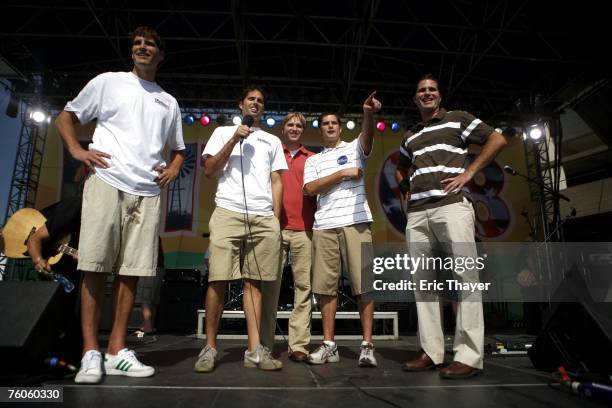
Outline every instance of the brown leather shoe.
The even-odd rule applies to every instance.
[[[299,351],[295,351],[291,353],[290,352],[289,358],[293,361],[299,363],[305,362],[307,359],[307,354],[303,352]]]
[[[422,350],[421,350],[415,358],[404,363],[401,370],[412,372],[423,371],[431,370],[436,368],[436,366],[430,357]]]
[[[460,362],[454,361],[448,366],[440,370],[439,374],[441,378],[448,379],[461,379],[474,377],[483,371]]]

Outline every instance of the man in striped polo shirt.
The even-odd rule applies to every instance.
[[[409,130],[401,143],[396,178],[402,192],[407,215],[406,240],[411,257],[430,256],[433,248],[440,244],[445,249],[449,249],[453,257],[477,257],[474,241],[474,213],[469,194],[463,187],[500,152],[507,143],[504,137],[479,119],[464,111],[447,111],[441,107],[441,95],[438,82],[432,75],[426,75],[417,84],[414,100],[423,120]],[[484,325],[481,294],[459,292],[459,304],[457,310],[454,349],[454,362],[439,371],[442,378],[465,378],[474,376],[481,372],[483,366],[484,344]],[[403,367],[404,371],[421,371],[435,368],[444,362],[444,340],[438,294],[417,286],[415,297],[417,304],[419,340],[422,348],[417,357],[405,363]],[[463,271],[453,270],[453,278],[459,282],[479,282],[478,270],[467,268]],[[467,159],[467,147],[471,142],[484,146],[470,165]],[[421,280],[431,282],[435,277],[435,271],[417,270],[414,281],[419,285]]]
[[[321,310],[324,339],[323,344],[307,357],[310,364],[323,364],[327,362],[339,362],[338,352],[334,339],[334,326],[337,307],[337,292],[342,262],[348,272],[352,293],[357,298],[362,327],[363,338],[358,366],[371,367],[378,365],[373,353],[372,331],[374,304],[372,298],[366,295],[373,290],[367,273],[362,274],[362,243],[372,243],[370,225],[372,217],[367,201],[363,177],[366,161],[372,150],[374,127],[373,114],[381,109],[382,105],[375,97],[375,91],[364,101],[362,130],[359,136],[349,144],[340,140],[341,124],[338,115],[334,113],[323,113],[319,120],[319,127],[325,148],[322,152],[307,159],[304,171],[304,191],[310,195],[317,195],[317,208],[313,230],[313,239],[312,292],[320,295]]]

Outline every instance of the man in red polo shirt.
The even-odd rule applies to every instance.
[[[306,159],[315,154],[304,148],[300,141],[307,122],[301,113],[290,113],[282,120],[282,133],[283,147],[287,163],[289,169],[282,174],[283,190],[283,209],[280,222],[282,231],[283,259],[290,255],[294,284],[294,307],[289,320],[288,346],[290,359],[296,362],[304,362],[307,358],[310,339],[311,315],[311,246],[312,228],[316,206],[316,197],[303,195],[303,176]],[[281,281],[280,276],[278,282],[265,283],[264,288],[268,286],[263,300],[261,336],[262,344],[272,349],[276,324],[276,317]]]

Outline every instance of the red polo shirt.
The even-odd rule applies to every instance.
[[[283,145],[284,152],[288,167],[288,170],[282,173],[283,193],[283,209],[280,222],[281,228],[288,230],[310,231],[314,222],[314,216],[316,209],[316,197],[304,195],[303,188],[304,167],[307,158],[315,154],[300,145],[299,149],[293,158],[285,145]]]

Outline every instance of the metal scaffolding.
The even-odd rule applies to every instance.
[[[7,207],[3,224],[18,210],[25,207],[35,207],[36,197],[41,170],[47,132],[47,122],[37,123],[30,118],[26,102],[21,103],[21,129],[8,199]],[[24,261],[8,260],[3,255],[0,261],[0,265],[5,265],[5,269],[0,271],[1,280],[14,278],[17,272],[23,272]]]
[[[131,31],[142,22],[154,24],[168,45],[167,57],[158,76],[159,83],[184,106],[236,110],[236,97],[246,84],[257,84],[266,89],[266,110],[313,112],[336,110],[343,114],[361,112],[363,97],[377,89],[384,100],[384,113],[412,121],[420,119],[412,101],[416,80],[424,74],[433,72],[445,85],[444,99],[450,106],[476,113],[483,118],[504,118],[515,110],[512,102],[535,91],[552,97],[571,80],[583,79],[585,66],[589,77],[598,78],[609,71],[594,52],[587,52],[596,24],[583,29],[573,12],[552,16],[548,6],[536,2],[503,0],[498,2],[451,2],[443,7],[425,2],[366,0],[328,2],[325,6],[294,0],[253,4],[244,0],[235,0],[211,4],[188,0],[177,5],[163,2],[143,7],[126,2],[118,4],[89,0],[79,3],[20,2],[3,6],[6,25],[0,31],[6,59],[27,74],[41,63],[34,58],[44,55],[46,102],[58,110],[96,73],[130,68],[129,52]],[[52,53],[47,53],[59,40],[64,46]]]
[[[541,184],[529,183],[530,197],[532,203],[538,203],[535,207],[537,212],[534,217],[536,227],[537,226],[535,238],[542,241],[551,239],[550,234],[556,229],[551,223],[559,219],[558,213],[556,217],[554,212],[558,210],[557,200],[554,195],[555,188],[554,181],[554,162],[550,160],[549,147],[550,139],[548,136],[548,124],[544,124],[543,128],[547,129],[539,140],[535,141],[527,137],[524,144],[527,170],[527,174],[530,179],[538,181]]]
[[[560,147],[561,132],[559,121],[555,121],[555,117],[539,120],[538,126],[542,131],[542,135],[537,141],[526,135],[524,145],[527,169],[527,175],[531,182],[528,183],[530,192],[531,201],[534,205],[535,212],[531,226],[533,239],[539,243],[536,247],[538,252],[537,261],[540,280],[547,282],[550,288],[557,287],[564,278],[567,267],[563,253],[554,250],[550,242],[564,242],[563,227],[563,222],[560,216],[559,202],[560,158],[557,152]],[[526,133],[530,132],[527,127]]]

